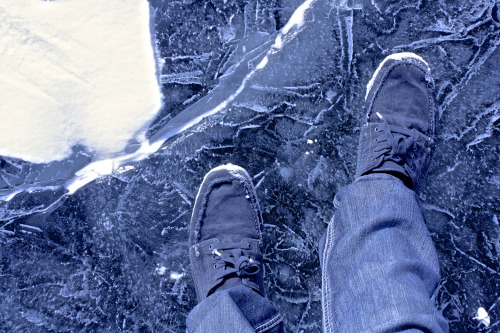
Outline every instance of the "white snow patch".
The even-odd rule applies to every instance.
[[[48,190],[56,191],[59,189],[58,186],[50,186],[42,187],[34,186],[27,189],[23,188],[20,188],[7,195],[3,196],[0,196],[0,201],[9,201],[16,196],[16,195],[25,191],[32,193],[37,191],[41,191]]]
[[[256,69],[256,70],[260,70],[264,68],[267,65],[268,61],[268,56],[266,55],[257,66]]]
[[[66,158],[75,144],[83,144],[96,154],[98,159],[116,157],[132,137],[143,142],[143,129],[156,114],[161,104],[161,96],[156,76],[156,67],[150,32],[149,6],[147,0],[69,0],[59,1],[3,0],[0,4],[0,89],[2,96],[0,107],[0,155],[10,156],[37,163],[45,163]]]
[[[155,269],[156,274],[161,275],[165,275],[167,268],[163,266],[160,266]]]
[[[309,9],[313,1],[314,0],[307,0],[302,3],[292,15],[288,22],[287,23],[283,28],[282,34],[287,34],[294,26],[301,27],[304,23],[304,18],[306,10]]]
[[[132,166],[121,166],[117,169],[116,173],[119,174],[126,172],[130,170],[132,170],[136,167]]]
[[[296,37],[296,36],[304,24],[304,16],[306,11],[311,7],[314,0],[306,0],[299,6],[290,19],[276,38],[274,44],[257,66],[244,77],[238,89],[231,95],[215,107],[202,114],[190,119],[181,126],[173,129],[150,141],[146,140],[142,140],[140,149],[133,153],[125,155],[113,156],[104,159],[102,155],[98,157],[96,161],[91,163],[77,172],[74,177],[65,183],[65,187],[68,191],[68,195],[72,194],[77,190],[92,181],[100,177],[111,174],[117,170],[123,164],[142,160],[158,150],[162,145],[164,141],[198,123],[203,119],[224,110],[244,89],[250,79],[267,65],[269,56],[279,51],[284,45],[283,40],[286,42]],[[120,2],[118,0],[108,1],[113,4],[120,3],[114,7],[120,7],[122,2],[126,5],[134,0],[127,0]],[[156,105],[155,112],[159,107],[161,103],[161,99],[156,81],[155,82],[155,87],[158,92],[158,100]],[[82,3],[101,3],[97,0],[89,0]],[[8,196],[8,200],[12,199],[18,192]],[[74,3],[79,0],[67,0],[64,2]],[[23,4],[30,0],[18,0]],[[44,154],[39,154],[38,158],[42,159]],[[110,128],[109,135],[114,134]],[[140,0],[142,4],[147,0]],[[12,3],[16,2],[13,0],[8,0]],[[150,64],[154,67],[154,61]],[[8,156],[15,156],[11,154]]]
[[[477,316],[473,318],[479,321],[479,322],[483,324],[487,327],[489,327],[491,320],[487,312],[483,307],[479,307],[477,312]]]
[[[178,280],[184,276],[186,274],[182,273],[172,272],[170,274],[170,278],[174,280]]]

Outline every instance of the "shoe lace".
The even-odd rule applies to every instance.
[[[213,248],[210,254],[213,260],[215,260],[214,267],[216,271],[214,275],[215,280],[218,281],[232,277],[240,277],[238,278],[250,277],[258,273],[260,269],[260,263],[254,259],[249,255],[248,251],[252,249],[252,245],[250,243],[238,242],[240,243],[222,244],[224,243],[218,244],[218,248]]]
[[[381,162],[389,160],[399,164],[407,164],[412,170],[414,166],[415,151],[422,145],[419,139],[419,133],[413,130],[396,126],[389,125],[385,118],[378,114],[377,114],[381,120],[381,123],[375,128],[375,132],[379,133],[374,140],[376,144],[373,151],[374,153],[372,160],[374,161],[382,157]]]

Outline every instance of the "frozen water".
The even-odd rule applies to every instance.
[[[151,1],[160,67],[159,75],[164,105],[147,130],[147,141],[130,143],[123,155],[100,161],[82,146],[76,146],[66,160],[35,164],[3,156],[0,167],[0,195],[11,200],[0,202],[0,296],[2,300],[0,327],[7,331],[162,331],[183,332],[185,318],[196,299],[190,274],[187,243],[190,212],[199,183],[209,169],[228,162],[245,167],[254,181],[265,219],[266,292],[284,316],[288,331],[320,332],[321,327],[318,241],[333,213],[333,197],[340,187],[353,181],[363,100],[367,83],[380,61],[393,52],[412,52],[426,59],[436,82],[440,116],[440,138],[425,190],[421,194],[422,206],[441,261],[443,279],[437,300],[453,332],[498,331],[499,231],[499,114],[500,12],[494,0],[428,1],[395,0],[305,1],[286,0],[256,1]],[[490,316],[489,328],[477,320],[480,306]]]

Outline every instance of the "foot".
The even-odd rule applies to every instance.
[[[263,295],[262,239],[262,220],[256,195],[249,175],[243,168],[234,165],[228,164],[211,170],[204,178],[195,201],[190,228],[190,258],[197,296],[199,302],[215,292],[243,284]]]
[[[436,135],[437,106],[434,97],[433,83],[428,64],[420,57],[412,53],[397,53],[389,56],[383,60],[368,84],[365,99],[366,123],[362,126],[359,144],[356,178],[372,173],[389,173],[399,178],[410,188],[416,190],[420,189],[432,157]]]

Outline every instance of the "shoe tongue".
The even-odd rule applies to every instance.
[[[257,283],[258,277],[256,274],[258,274],[260,267],[255,270],[249,270],[249,268],[255,269],[255,260],[252,264],[251,260],[247,257],[242,257],[243,254],[241,249],[237,248],[229,250],[225,249],[220,251],[225,251],[226,253],[234,256],[234,263],[230,266],[236,268],[236,273],[232,272],[229,272],[229,275],[224,276],[222,282],[215,282],[211,288],[207,296],[208,296],[216,291],[220,291],[234,287],[243,284],[251,288],[257,292],[260,293],[259,287]],[[244,242],[240,246],[246,247],[248,244],[248,242]],[[254,265],[251,267],[242,265],[246,261],[247,265]],[[243,274],[245,281],[238,275]],[[222,238],[227,242],[228,242],[227,238]],[[239,244],[235,243],[233,245],[239,246]]]
[[[217,286],[213,286],[209,292],[207,296],[207,297],[216,292],[217,292],[232,288],[240,285],[244,285],[261,295],[263,295],[263,293],[259,288],[258,283],[254,280],[258,278],[257,277],[246,279],[245,283],[243,283],[242,279],[239,277],[229,277],[231,278],[226,278],[223,283]]]

